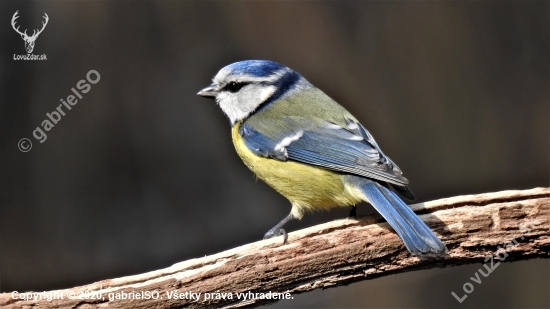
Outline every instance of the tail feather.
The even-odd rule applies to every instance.
[[[359,186],[366,198],[373,206],[388,222],[402,239],[407,249],[412,253],[416,255],[420,255],[428,253],[443,254],[447,252],[447,249],[441,241],[425,223],[392,191],[375,182],[363,178]]]

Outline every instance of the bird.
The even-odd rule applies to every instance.
[[[264,239],[283,235],[283,244],[287,243],[287,234],[282,226],[292,219],[301,219],[305,213],[317,210],[326,210],[336,207],[351,207],[354,215],[356,204],[363,201],[370,203],[382,216],[396,232],[409,252],[418,256],[430,254],[441,255],[447,253],[447,248],[428,226],[419,218],[399,196],[409,200],[415,199],[401,170],[381,149],[367,129],[347,110],[295,71],[279,63],[268,60],[244,60],[224,66],[214,77],[210,85],[199,91],[197,95],[214,100],[230,121],[232,140],[237,153],[245,164],[255,175],[289,200],[292,207],[290,213],[264,235]]]

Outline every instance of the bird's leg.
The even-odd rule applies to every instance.
[[[292,219],[293,219],[292,213],[288,215],[264,235],[264,239],[267,239],[278,236],[283,236],[283,244],[287,243],[288,236],[284,229],[281,228],[282,226]]]
[[[351,218],[357,219],[356,208],[356,207],[357,206],[353,205],[349,215],[350,219]]]

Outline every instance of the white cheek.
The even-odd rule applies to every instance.
[[[255,85],[251,85],[244,88],[237,93],[222,92],[217,96],[216,100],[223,111],[229,118],[232,123],[243,119],[250,115],[259,105],[270,97],[276,90],[276,86],[267,86],[269,87]]]
[[[276,87],[274,86],[270,86],[268,87],[264,87],[266,88],[262,90],[260,94],[260,103],[266,101],[269,97],[273,95],[273,94],[276,90]]]
[[[221,93],[217,96],[216,100],[218,104],[222,110],[228,117],[232,123],[234,123],[239,120],[240,120],[241,114],[239,107],[238,101],[236,96],[228,93]]]

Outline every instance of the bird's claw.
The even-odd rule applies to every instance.
[[[288,236],[288,235],[284,229],[278,229],[276,230],[271,230],[267,232],[264,236],[264,239],[268,239],[279,236],[283,236],[283,244],[287,244]]]

